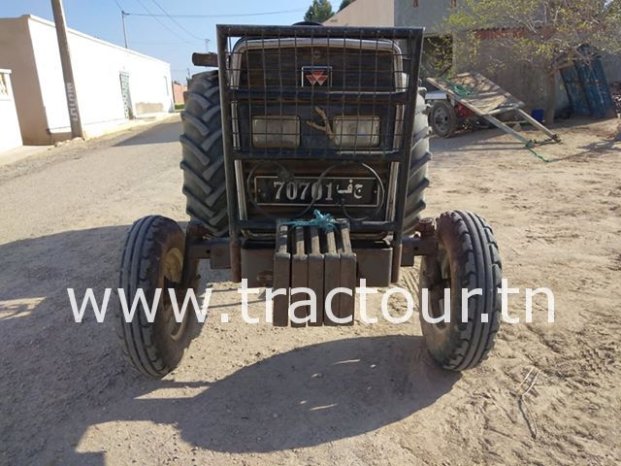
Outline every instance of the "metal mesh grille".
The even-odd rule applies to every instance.
[[[315,86],[333,91],[394,91],[396,78],[395,58],[391,42],[332,40],[328,48],[328,40],[307,41],[303,46],[296,46],[295,41],[289,40],[248,42],[248,47],[238,51],[234,59],[235,66],[239,68],[239,88],[258,88],[279,89],[284,86],[290,89]],[[325,75],[326,81],[315,79],[322,78],[324,69],[330,70],[329,76]],[[268,63],[268,68],[263,68],[263,63]],[[304,65],[296,67],[296,61]],[[361,45],[365,53],[360,53]],[[374,50],[381,45],[381,50]]]
[[[311,214],[314,207],[351,220],[353,230],[369,228],[371,223],[384,223],[384,229],[399,223],[398,203],[394,203],[395,196],[405,195],[405,186],[398,186],[396,172],[408,162],[418,78],[418,66],[421,52],[422,30],[394,28],[370,29],[365,28],[218,26],[221,79],[221,90],[227,178],[234,177],[235,184],[229,190],[237,207],[234,218],[249,229],[267,223],[267,232],[278,218],[298,218]]]

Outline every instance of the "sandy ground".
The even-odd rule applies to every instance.
[[[397,326],[387,323],[349,328],[282,329],[242,324],[236,312],[237,295],[225,275],[205,272],[215,289],[211,318],[177,370],[162,381],[145,380],[124,363],[110,321],[98,325],[90,314],[81,325],[73,322],[65,288],[116,287],[121,245],[129,225],[143,214],[160,213],[185,222],[179,165],[178,122],[169,122],[145,131],[61,147],[0,169],[0,412],[0,464],[223,464],[426,464],[435,465],[520,464],[613,465],[621,463],[621,317],[621,143],[610,142],[616,122],[588,123],[560,130],[565,143],[540,150],[555,162],[545,164],[498,131],[485,131],[433,142],[432,185],[428,192],[429,215],[453,208],[471,209],[485,216],[494,226],[504,260],[504,275],[518,288],[548,286],[556,295],[556,322],[548,325],[543,300],[536,300],[534,324],[503,325],[491,357],[479,368],[459,375],[437,369],[425,351],[418,322]],[[524,319],[524,296],[511,297],[512,312]],[[403,286],[415,286],[416,270],[404,270]],[[232,314],[230,324],[220,323],[221,312]]]

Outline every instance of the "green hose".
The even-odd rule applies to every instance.
[[[536,157],[546,163],[550,163],[552,161],[542,156],[535,151],[530,144],[526,144],[524,147]]]

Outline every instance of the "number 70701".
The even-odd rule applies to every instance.
[[[297,200],[304,201],[309,199],[309,191],[312,200],[316,200],[333,201],[334,183],[332,182],[328,182],[324,185],[320,182],[300,181],[290,181],[286,182],[282,181],[274,181],[273,184],[276,190],[275,197],[275,201],[284,200],[283,195],[287,199],[291,201]],[[324,196],[324,187],[326,191]]]

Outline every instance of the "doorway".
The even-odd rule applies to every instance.
[[[122,97],[125,116],[126,119],[134,119],[129,83],[129,74],[125,72],[121,72],[119,75],[120,79],[121,93]]]

